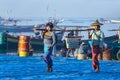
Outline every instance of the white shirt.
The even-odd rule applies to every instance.
[[[103,48],[104,42],[104,34],[101,30],[99,31],[95,32],[97,31],[93,31],[90,33],[92,41],[92,45],[99,45],[100,48]]]

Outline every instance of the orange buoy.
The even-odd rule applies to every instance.
[[[18,52],[19,56],[24,57],[29,55],[29,50],[30,40],[30,36],[21,35],[19,38],[18,48]]]

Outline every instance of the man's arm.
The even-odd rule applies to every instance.
[[[41,38],[43,39],[46,32],[44,29],[41,33]]]
[[[90,39],[92,37],[93,31],[91,33],[91,30],[88,30],[88,39]]]
[[[53,32],[52,36],[53,40],[52,47],[56,44],[57,40],[56,42],[56,34]]]

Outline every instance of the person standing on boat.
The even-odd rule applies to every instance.
[[[89,30],[88,33],[88,38],[91,38],[92,40],[92,65],[93,69],[97,72],[99,72],[99,65],[98,56],[101,52],[102,53],[104,42],[104,33],[100,30],[100,26],[104,24],[100,23],[99,22],[97,19],[96,22],[95,22],[90,25],[94,27],[94,30],[90,32]]]
[[[35,37],[38,38],[40,34],[40,32],[36,29],[39,28],[39,25],[35,25],[34,28]]]
[[[73,48],[68,48],[67,52],[66,57],[70,57],[70,53],[71,51],[73,56],[74,55]],[[70,31],[68,34],[68,37],[70,37],[74,36],[74,31]]]
[[[53,63],[51,58],[53,47],[56,43],[56,39],[55,34],[52,30],[53,28],[53,24],[49,22],[49,23],[46,24],[46,29],[42,31],[41,36],[42,39],[43,37],[44,41],[44,61],[46,62],[47,66],[46,72],[52,72],[52,69]]]

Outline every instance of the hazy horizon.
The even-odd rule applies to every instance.
[[[73,0],[75,1],[71,0],[0,0],[0,16],[8,17],[6,16],[15,17],[55,17],[53,16],[62,17],[115,17],[115,18],[119,17],[120,11],[117,10],[120,10],[120,5],[119,7],[120,1],[120,0]]]

